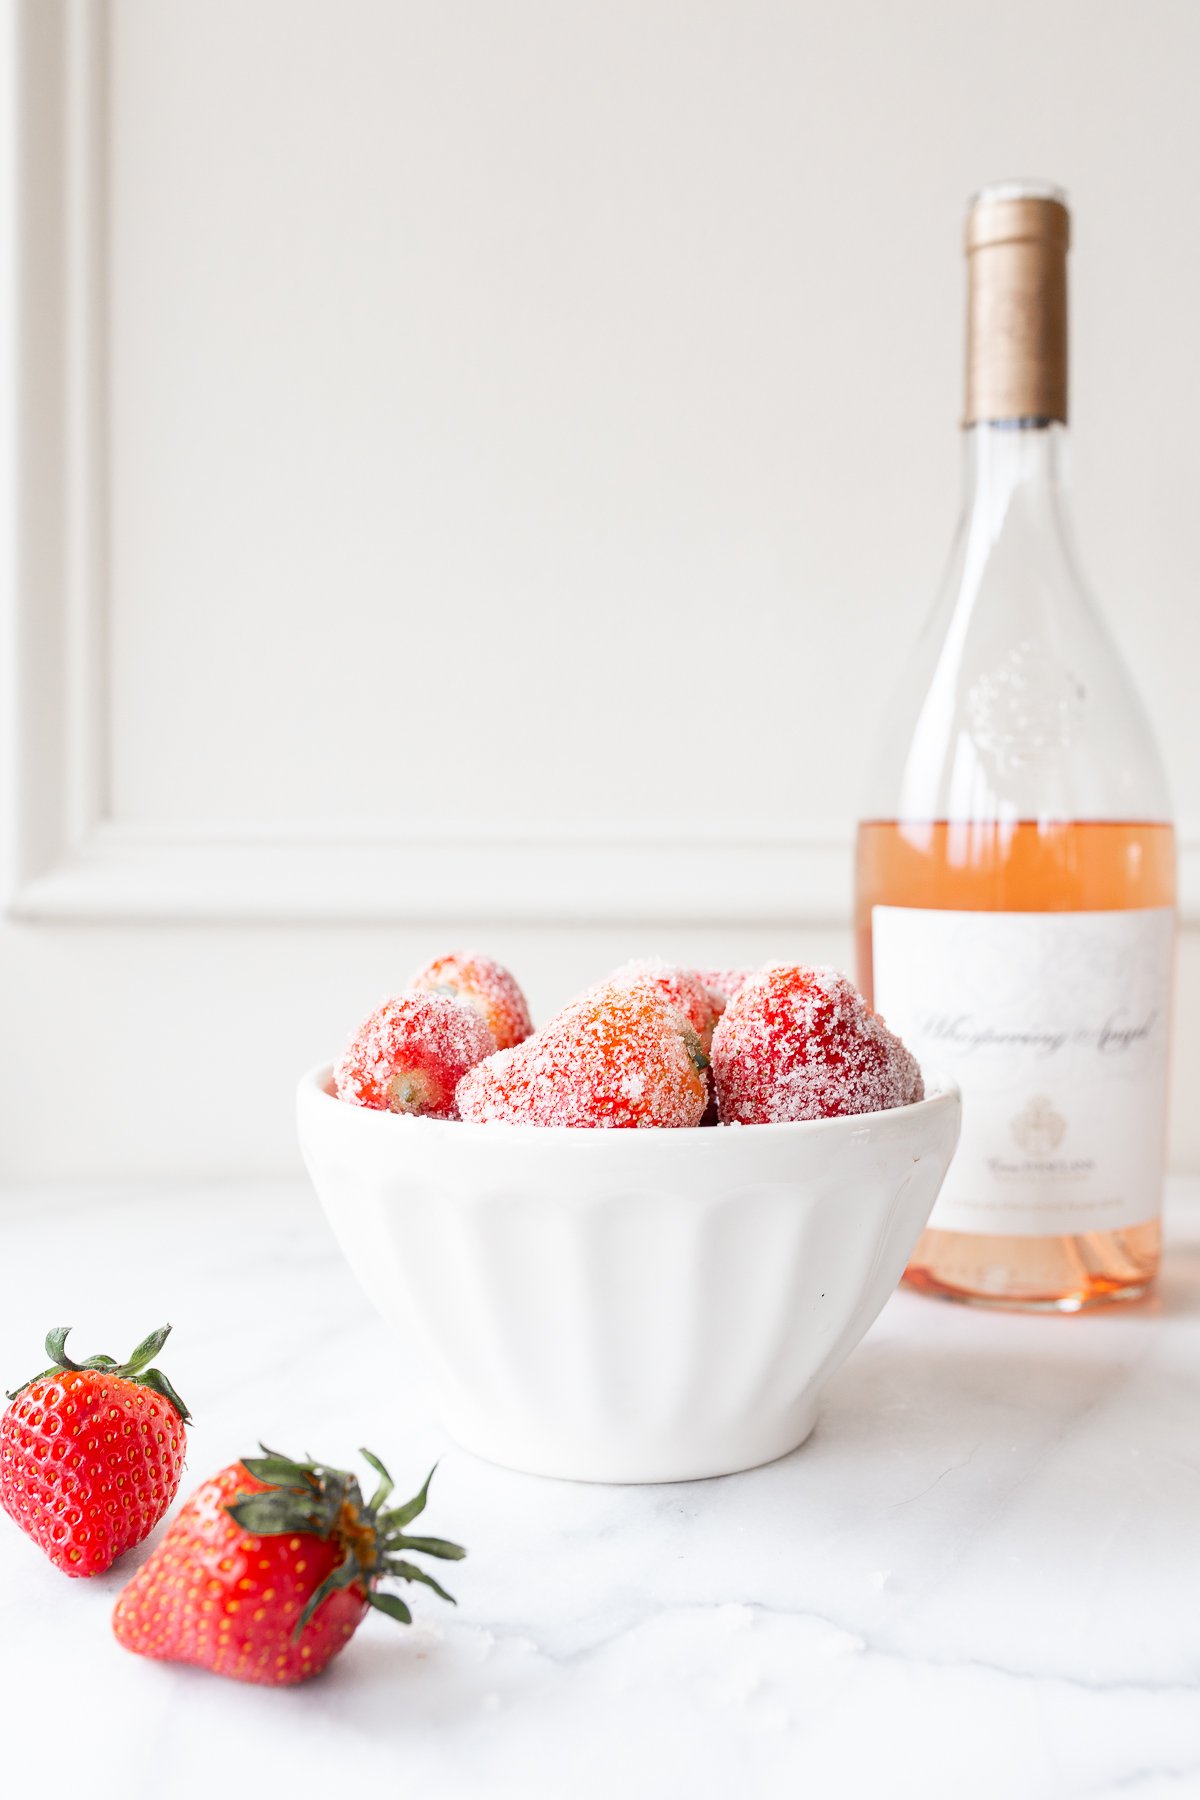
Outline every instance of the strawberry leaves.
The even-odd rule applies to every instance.
[[[439,1538],[407,1536],[398,1533],[385,1535],[384,1544],[394,1548],[405,1549],[449,1560],[459,1560],[466,1554],[462,1547]]]
[[[65,1373],[101,1372],[156,1392],[172,1406],[184,1424],[191,1424],[191,1414],[163,1371],[151,1365],[167,1341],[172,1329],[169,1324],[153,1331],[144,1338],[125,1363],[118,1364],[110,1355],[99,1353],[81,1362],[74,1361],[66,1352],[66,1341],[73,1327],[57,1325],[48,1332],[45,1341],[45,1350],[52,1365],[7,1394],[7,1398],[14,1399],[34,1382]]]
[[[401,1559],[396,1559],[391,1563],[389,1572],[397,1577],[408,1581],[421,1583],[429,1587],[442,1598],[452,1604],[456,1604],[454,1599],[438,1582],[433,1576],[418,1566]],[[385,1599],[392,1597],[384,1594]]]
[[[431,1470],[418,1494],[402,1505],[389,1511],[387,1516],[389,1525],[393,1530],[401,1531],[424,1510],[430,1483],[437,1465]],[[370,1460],[374,1466],[386,1475],[386,1471],[382,1471],[382,1466],[364,1450],[360,1452]],[[390,1493],[393,1484],[388,1476],[385,1496]]]
[[[368,1595],[368,1604],[377,1610],[400,1623],[411,1624],[412,1614],[406,1603],[398,1595],[373,1590]]]
[[[380,1459],[364,1448],[360,1453],[379,1479],[369,1501],[365,1501],[355,1475],[311,1461],[301,1462],[261,1445],[262,1456],[244,1458],[241,1465],[266,1491],[241,1495],[225,1508],[238,1525],[260,1537],[303,1532],[338,1541],[344,1551],[340,1562],[308,1599],[293,1633],[299,1635],[328,1594],[358,1584],[369,1605],[402,1623],[411,1623],[411,1609],[396,1595],[379,1586],[388,1580],[421,1583],[452,1604],[454,1599],[430,1573],[408,1559],[412,1554],[457,1561],[467,1554],[461,1546],[442,1538],[409,1535],[405,1529],[424,1511],[433,1469],[416,1495],[395,1508],[386,1508],[395,1483]]]
[[[390,1475],[380,1460],[371,1452],[365,1448],[361,1448],[359,1453],[381,1478],[368,1504],[368,1510],[373,1513],[378,1513],[394,1489],[394,1483]],[[429,1480],[432,1475],[432,1471],[415,1503],[417,1512],[423,1507]]]

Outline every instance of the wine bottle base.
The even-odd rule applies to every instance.
[[[990,1310],[1069,1314],[1098,1309],[1118,1303],[1142,1300],[1154,1290],[1153,1278],[1138,1284],[1049,1298],[998,1297],[960,1290],[945,1284],[930,1281],[924,1271],[905,1272],[903,1286],[930,1297]]]
[[[1154,1287],[1161,1256],[1160,1222],[1153,1220],[1117,1233],[1095,1233],[1072,1237],[989,1237],[931,1229],[924,1233],[903,1278],[906,1286],[917,1292],[958,1303],[998,1310],[1049,1313],[1074,1313],[1144,1299]]]

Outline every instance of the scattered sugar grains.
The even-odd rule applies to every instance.
[[[712,1031],[719,1014],[703,980],[696,972],[655,958],[642,958],[628,961],[600,984],[622,988],[647,987],[660,994],[682,1015],[697,1033],[706,1052],[711,1044]]]
[[[711,1060],[722,1124],[792,1121],[891,1109],[924,1098],[923,1080],[915,1059],[843,975],[832,969],[778,964],[758,971],[729,1003],[715,1031]]]
[[[456,1117],[455,1090],[465,1072],[493,1052],[494,1042],[488,1026],[479,1012],[443,994],[409,993],[386,1000],[361,1024],[334,1070],[338,1098],[363,1107],[444,1118]]]
[[[699,1126],[708,1099],[707,1060],[695,1030],[654,989],[607,986],[587,992],[521,1045],[497,1052],[465,1074],[456,1093],[460,1115],[465,1121],[587,1128],[685,1128]]]
[[[436,959],[417,972],[409,984],[410,989],[444,994],[470,1005],[484,1018],[492,1033],[496,1048],[503,1049],[521,1042],[532,1033],[532,1023],[526,999],[514,976],[498,962],[472,952],[456,952]]]

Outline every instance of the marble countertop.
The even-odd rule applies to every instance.
[[[103,1800],[211,1800],[228,1779],[252,1791],[323,1793],[350,1781],[361,1794],[605,1797],[760,1794],[1017,1797],[1200,1795],[1200,1182],[1175,1183],[1168,1213],[1169,1259],[1160,1297],[1151,1304],[1065,1320],[970,1312],[900,1292],[828,1390],[815,1436],[783,1461],[739,1477],[658,1488],[589,1487],[545,1481],[482,1464],[444,1440],[424,1379],[366,1308],[305,1185],[11,1192],[0,1195],[0,1265],[6,1274],[0,1353],[5,1385],[35,1371],[47,1326],[72,1319],[80,1348],[124,1353],[151,1324],[175,1322],[167,1367],[196,1416],[183,1492],[259,1440],[341,1461],[366,1442],[408,1490],[439,1457],[427,1528],[468,1544],[471,1557],[449,1572],[456,1610],[416,1589],[411,1630],[372,1615],[327,1674],[307,1688],[268,1692],[128,1656],[109,1635],[110,1606],[138,1556],[102,1579],[69,1583],[0,1517],[0,1690],[8,1733],[5,1773]]]

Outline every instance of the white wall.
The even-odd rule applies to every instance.
[[[1185,838],[1200,846],[1200,741],[1192,729],[1200,527],[1192,423],[1200,402],[1197,67],[1200,12],[1189,0],[875,4],[408,4],[347,0],[28,0],[16,11],[28,206],[16,234],[25,295],[22,510],[8,659],[26,697],[11,758],[18,918],[0,927],[0,1170],[21,1176],[291,1167],[290,1079],[419,959],[465,937],[512,959],[542,1009],[639,947],[719,962],[793,951],[848,962],[849,841],[875,714],[940,574],[957,494],[963,199],[982,179],[1027,172],[1063,181],[1074,199],[1073,374],[1078,520],[1087,562],[1162,732]],[[1200,1069],[1200,953],[1187,936],[1177,1077],[1185,1097]],[[1175,1160],[1200,1165],[1200,1131],[1184,1099],[1175,1107]]]

